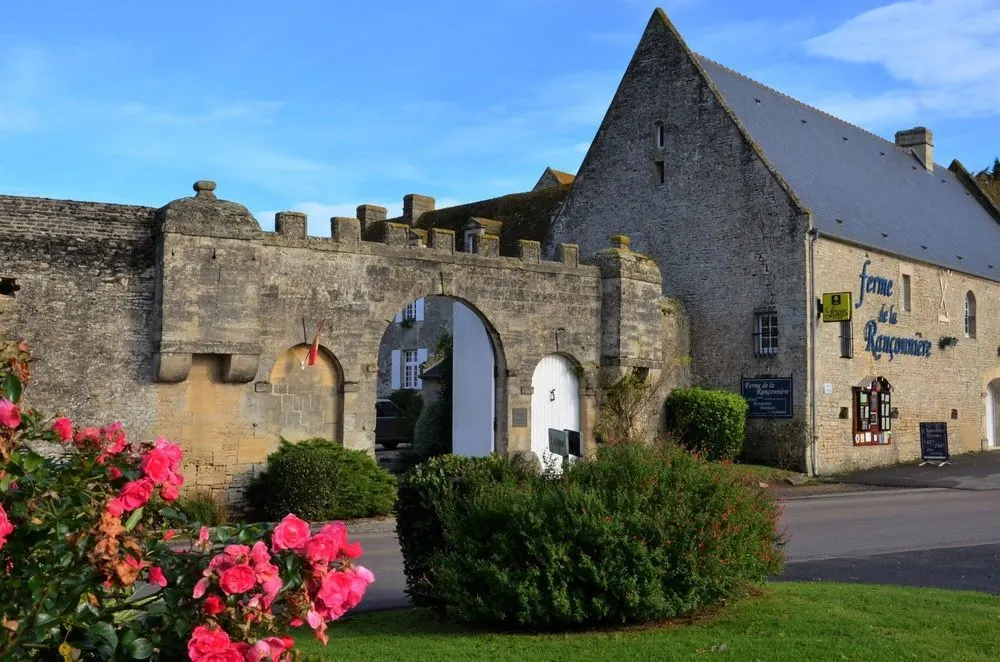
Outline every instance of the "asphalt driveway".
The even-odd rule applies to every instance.
[[[917,462],[830,476],[826,477],[825,481],[890,487],[929,488],[942,488],[972,490],[1000,490],[1000,451],[970,453],[954,456],[944,466],[938,466],[938,462],[922,466]]]

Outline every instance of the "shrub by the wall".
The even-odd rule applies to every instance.
[[[535,473],[526,464],[493,455],[482,458],[472,458],[448,454],[434,457],[410,469],[400,480],[396,508],[397,523],[396,530],[402,552],[408,594],[417,606],[441,606],[428,588],[432,567],[431,558],[442,549],[444,531],[442,521],[445,512],[483,485],[511,481],[525,482]]]
[[[406,431],[405,435],[408,442],[412,442],[416,423],[423,408],[423,397],[421,391],[410,389],[402,389],[391,392],[389,399],[403,411],[405,422],[406,420]]]
[[[412,467],[430,458],[450,453],[452,449],[452,405],[450,399],[439,397],[423,407],[416,421],[413,436],[413,440],[409,447],[403,450],[400,457],[401,463],[406,467]]]
[[[398,530],[411,532],[411,537],[400,536],[409,582],[418,572],[420,604],[428,605],[458,621],[549,629],[649,621],[686,614],[733,599],[782,569],[781,541],[776,529],[778,509],[770,493],[726,471],[726,467],[701,460],[673,447],[628,444],[601,446],[596,457],[575,463],[559,479],[482,470],[483,465],[467,460],[448,460],[430,465],[413,493],[402,492]],[[423,512],[414,506],[404,517],[410,498],[422,497]],[[412,545],[417,531],[423,536],[417,549]]]
[[[676,438],[689,449],[700,453],[711,460],[726,459],[731,460],[739,456],[743,449],[748,402],[738,394],[724,390],[694,387],[673,390],[666,400],[668,422]]]
[[[388,515],[392,510],[396,496],[396,479],[365,452],[345,449],[338,443],[321,439],[313,439],[291,444],[283,440],[280,449],[268,457],[268,468],[263,481],[264,514],[273,522],[289,513],[293,513],[304,519],[322,521]]]

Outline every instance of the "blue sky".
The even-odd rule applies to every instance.
[[[329,216],[350,215],[359,203],[382,203],[398,214],[404,193],[433,195],[441,206],[530,189],[546,166],[576,172],[656,3],[627,0],[532,0],[332,2],[321,0],[136,3],[53,0],[46,2],[5,2],[0,9],[0,193],[156,205],[188,195],[195,179],[216,179],[219,196],[245,204],[269,230],[276,210],[295,209],[310,213],[310,233],[329,234]],[[662,0],[661,4],[694,51],[890,139],[896,130],[924,124],[935,132],[935,160],[946,165],[956,157],[972,171],[988,166],[1000,151],[1000,0],[920,0],[805,3],[782,0]]]

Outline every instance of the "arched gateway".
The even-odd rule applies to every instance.
[[[41,374],[52,397],[82,421],[122,420],[137,437],[157,433],[175,434],[186,449],[190,482],[217,491],[236,488],[252,468],[261,466],[281,435],[320,435],[342,440],[347,448],[373,450],[379,341],[395,314],[418,296],[437,295],[464,301],[484,323],[496,348],[493,450],[500,452],[530,451],[534,368],[551,354],[570,354],[581,363],[581,408],[592,408],[596,372],[662,366],[663,301],[658,268],[651,260],[628,250],[626,238],[597,254],[593,264],[580,264],[575,245],[558,245],[555,262],[543,260],[538,242],[521,241],[517,257],[500,256],[496,237],[483,231],[471,252],[456,252],[454,231],[438,229],[416,230],[399,222],[369,221],[363,242],[358,218],[334,218],[331,238],[306,237],[306,215],[284,211],[276,215],[276,232],[264,232],[246,207],[215,198],[213,182],[197,182],[194,194],[158,209],[126,208],[67,202],[58,212],[73,217],[75,225],[38,212],[26,201],[24,217],[39,233],[66,225],[83,236],[106,236],[104,253],[78,253],[79,265],[56,262],[35,267],[29,245],[17,256],[20,310],[7,326],[50,354]],[[59,307],[71,318],[78,303],[118,312],[118,333],[76,338],[75,347],[90,346],[93,352],[64,354],[65,330],[34,313]],[[90,399],[59,397],[85,376],[102,376]],[[317,362],[302,361],[316,335]],[[591,442],[587,423],[581,429],[585,447]],[[108,370],[107,365],[139,366],[134,369]],[[209,412],[197,419],[191,409]]]

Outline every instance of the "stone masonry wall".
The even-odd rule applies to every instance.
[[[633,250],[649,255],[660,267],[664,294],[680,299],[690,318],[693,379],[697,383],[739,391],[741,376],[794,376],[794,412],[801,421],[807,416],[807,308],[805,235],[808,219],[773,175],[711,89],[680,38],[659,15],[654,15],[633,57],[554,227],[554,241],[576,241],[585,257],[603,247],[614,230],[631,236]],[[754,311],[771,308],[778,313],[779,349],[774,357],[754,356]],[[665,126],[665,146],[657,146],[655,127],[658,121]],[[664,164],[664,183],[660,183],[656,162]]]
[[[601,364],[658,369],[664,340],[678,334],[664,331],[658,275],[654,263],[620,248],[599,267],[579,264],[576,246],[561,245],[557,261],[539,261],[537,251],[523,251],[523,259],[454,252],[454,233],[430,229],[428,244],[410,244],[405,227],[388,224],[382,243],[361,242],[357,219],[334,219],[333,238],[305,237],[305,219],[291,213],[279,219],[278,233],[265,233],[244,207],[215,198],[213,182],[198,182],[195,195],[157,209],[0,197],[0,277],[14,277],[21,289],[14,298],[0,301],[0,330],[27,339],[38,358],[30,402],[54,413],[57,408],[83,426],[121,420],[133,438],[172,437],[183,445],[188,486],[209,491],[219,500],[234,504],[281,437],[294,440],[316,435],[341,440],[347,447],[373,452],[379,345],[395,314],[416,297],[445,296],[462,301],[481,314],[499,356],[497,446],[500,453],[530,449],[531,378],[536,363],[556,350],[589,369],[582,379],[582,410],[593,410],[595,375]],[[309,343],[321,320],[325,319],[317,365],[304,365]],[[514,409],[528,413],[528,425],[515,424]]]
[[[934,266],[865,249],[831,239],[817,240],[815,263],[817,293],[851,291],[854,304],[858,301],[862,265],[868,260],[867,274],[894,280],[892,297],[866,292],[861,308],[853,309],[854,358],[841,358],[839,348],[840,323],[818,323],[816,373],[819,470],[824,474],[920,458],[919,422],[945,422],[948,426],[950,451],[954,454],[984,449],[986,442],[986,398],[988,382],[1000,377],[1000,325],[1000,283],[947,271]],[[851,387],[874,376],[884,376],[893,388],[891,406],[899,410],[899,417],[892,422],[891,444],[879,446],[853,446]],[[878,334],[928,341],[932,344],[929,357],[898,354],[891,358],[885,353],[878,359],[866,349],[865,324],[874,319],[878,324]],[[964,337],[964,308],[966,293],[971,290],[976,298],[976,338]],[[911,312],[902,310],[902,274],[911,275]],[[897,324],[877,321],[882,306],[896,314]],[[958,338],[957,346],[939,349],[939,340],[946,336]],[[946,284],[943,309],[941,277]]]

